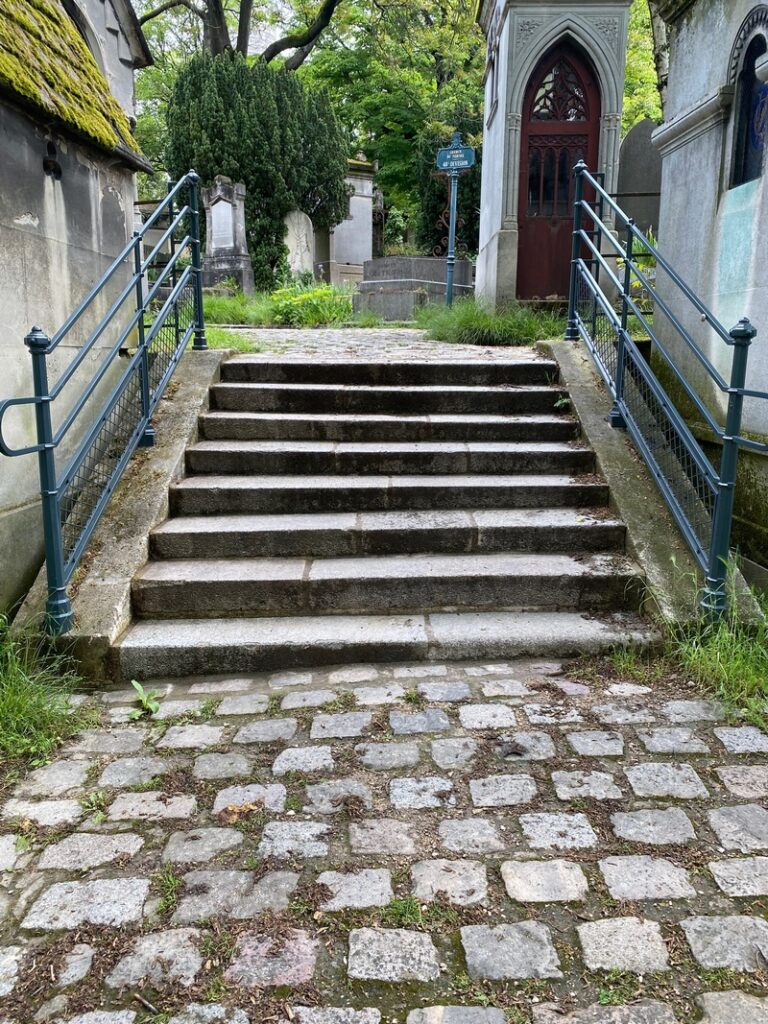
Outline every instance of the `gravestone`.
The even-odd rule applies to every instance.
[[[646,234],[651,229],[658,235],[660,201],[662,158],[652,141],[652,136],[657,127],[655,122],[647,118],[634,126],[623,141],[620,152],[617,202],[635,222],[638,228]]]
[[[252,269],[246,241],[244,205],[246,187],[241,183],[233,184],[230,178],[217,175],[212,186],[201,191],[206,217],[206,243],[203,261],[203,285],[209,287],[233,279],[244,292],[253,293],[255,289]]]
[[[355,312],[373,312],[386,321],[412,320],[417,308],[429,302],[445,302],[446,260],[424,257],[391,256],[367,261],[364,265],[364,277],[353,300]],[[470,261],[458,259],[455,266],[454,287],[454,298],[469,297],[474,293],[473,276],[474,267]]]
[[[288,263],[291,273],[297,275],[313,272],[315,243],[314,232],[312,222],[308,215],[300,211],[291,211],[284,219],[286,230],[284,242],[288,250]]]

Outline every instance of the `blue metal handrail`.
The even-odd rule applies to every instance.
[[[628,429],[706,578],[701,606],[708,618],[717,619],[727,608],[726,588],[739,448],[768,452],[768,445],[741,436],[744,398],[768,399],[768,393],[745,388],[749,347],[758,333],[746,317],[729,331],[718,319],[606,191],[600,176],[591,174],[583,161],[574,169],[576,179],[572,263],[567,340],[584,340],[614,400],[609,419],[613,426]],[[722,444],[720,467],[717,471],[628,332],[629,315],[636,316],[678,384]],[[639,285],[705,372],[705,376],[728,400],[724,427],[685,374],[632,292]],[[733,348],[730,379],[725,379],[672,309],[680,301],[687,302],[724,343]],[[653,259],[671,284],[674,298],[662,297],[644,269],[648,258]],[[613,224],[606,223],[605,208],[610,209]],[[608,289],[600,281],[604,273]],[[621,264],[623,276],[616,272]]]
[[[0,454],[11,457],[38,453],[48,585],[46,628],[55,635],[69,631],[74,617],[67,587],[106,506],[137,447],[155,443],[151,417],[192,335],[194,350],[207,349],[203,314],[200,246],[199,177],[193,170],[170,187],[167,195],[129,241],[88,294],[51,337],[35,326],[24,339],[32,358],[34,395],[0,401]],[[47,359],[70,333],[114,279],[123,287],[51,387]],[[10,447],[3,434],[3,419],[12,407],[35,406],[37,443],[23,448]],[[54,431],[52,409],[103,336],[111,338],[99,354],[99,363]],[[73,426],[87,422],[64,467],[57,467],[57,455]],[[144,252],[144,239],[163,217],[169,222],[147,256]],[[117,368],[133,338],[136,345],[126,364]],[[91,401],[100,403],[96,415],[91,412]],[[151,271],[157,278],[149,285],[148,276]],[[170,254],[164,265],[161,256],[169,250]],[[178,198],[187,197],[177,210]],[[161,302],[161,287],[168,293]]]

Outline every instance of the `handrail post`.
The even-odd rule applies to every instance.
[[[575,181],[574,218],[574,227],[572,247],[572,257],[568,317],[568,322],[565,340],[572,341],[578,340],[579,334],[577,322],[578,262],[581,250],[582,206],[584,188],[583,177],[587,165],[581,160],[574,169]]]
[[[621,410],[621,404],[623,400],[625,375],[626,371],[626,337],[629,314],[629,300],[631,289],[631,264],[634,253],[634,220],[630,218],[627,222],[627,234],[622,301],[621,328],[617,336],[617,359],[614,386],[615,393],[613,406],[609,414],[609,422],[612,427],[618,429],[626,429],[626,420]]]
[[[200,242],[199,189],[200,177],[191,169],[188,175],[190,185],[191,233],[191,251],[194,276],[194,292],[195,324],[193,350],[206,350],[208,346],[205,332],[202,287],[202,272]]]
[[[745,387],[749,348],[758,333],[746,316],[730,332],[734,347],[734,352],[725,429],[720,468],[719,483],[713,520],[708,572],[701,604],[702,611],[710,621],[718,621],[727,609],[727,596],[726,589],[736,483],[739,446],[738,439],[741,429],[744,398],[742,391]]]
[[[172,261],[171,276],[171,282],[172,288],[176,286],[178,279],[176,260],[176,246],[175,231],[172,226],[175,218],[175,207],[172,194],[168,202],[168,213],[170,232],[168,241],[170,252],[170,260]],[[174,303],[173,316],[175,345],[178,346],[180,338],[179,309],[178,301]],[[174,183],[169,177],[168,182],[168,194],[172,193]]]
[[[150,388],[148,351],[145,339],[144,302],[144,286],[142,268],[142,262],[139,232],[134,232],[134,270],[136,291],[138,347],[140,353],[139,368],[139,380],[142,415],[144,426],[141,437],[138,443],[140,447],[152,447],[155,443],[156,435],[150,419]]]
[[[55,453],[51,415],[47,365],[47,354],[51,339],[38,327],[33,327],[24,340],[31,353],[34,386],[37,439],[39,447],[38,457],[48,589],[46,609],[46,629],[55,636],[66,632],[72,625],[73,613],[70,599],[67,592],[56,474]]]

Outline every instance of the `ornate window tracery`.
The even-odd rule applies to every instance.
[[[744,57],[741,72],[738,77],[732,187],[737,187],[760,178],[763,172],[766,146],[768,146],[768,85],[757,77],[757,63],[768,53],[768,44],[764,36],[756,35],[747,48]]]
[[[547,72],[541,82],[534,101],[531,118],[532,121],[551,121],[568,122],[589,121],[589,114],[586,93],[580,77],[571,63],[562,56]]]

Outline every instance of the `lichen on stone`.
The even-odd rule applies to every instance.
[[[133,137],[127,116],[110,91],[109,85],[73,21],[58,0],[4,0],[0,20],[0,93],[4,91],[53,117],[78,134],[111,151],[124,147],[139,155],[139,148]]]

